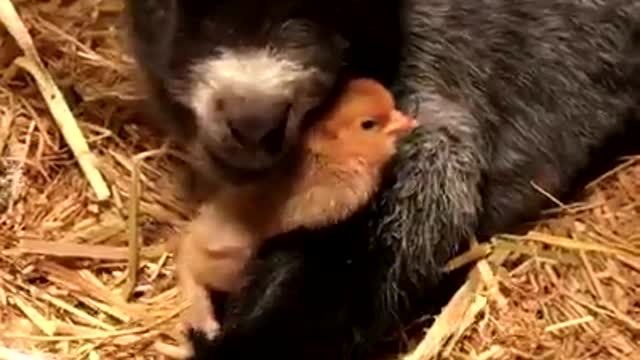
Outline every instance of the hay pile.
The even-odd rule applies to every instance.
[[[137,122],[136,98],[131,59],[124,55],[121,38],[121,0],[13,0],[41,58],[63,95],[100,166],[97,175],[79,166],[69,141],[64,139],[55,119],[65,112],[51,107],[35,79],[13,61],[24,54],[12,37],[0,27],[0,228],[0,360],[9,357],[12,349],[45,359],[161,359],[180,338],[176,320],[184,305],[177,293],[170,239],[191,214],[175,195],[172,172],[173,158],[156,136]],[[492,253],[478,265],[470,279],[427,336],[406,359],[427,359],[429,354],[443,353],[445,358],[468,359],[528,358],[605,359],[634,359],[640,350],[640,159],[634,159],[593,186],[584,204],[563,206],[523,239],[503,236],[477,254]],[[141,239],[140,251],[129,251],[135,238]],[[128,273],[128,268],[137,263],[138,273]],[[100,191],[100,181],[108,186]]]
[[[407,360],[428,359],[418,355],[438,353],[444,358],[467,359],[640,359],[640,157],[633,157],[588,187],[590,194],[582,204],[562,205],[548,212],[548,218],[539,222],[534,230],[523,236],[498,236],[493,239],[491,255],[476,265],[466,285],[450,303],[436,323],[442,322],[443,329],[432,328],[414,354],[407,356]]]

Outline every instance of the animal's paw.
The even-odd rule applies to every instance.
[[[209,314],[201,314],[198,316],[195,314],[190,314],[193,316],[189,316],[183,324],[183,328],[184,332],[190,334],[195,332],[204,336],[209,340],[213,340],[217,336],[220,331],[220,324],[216,321],[214,317]]]
[[[183,358],[189,360],[193,358],[198,351],[198,349],[204,349],[208,343],[212,341],[220,332],[220,325],[212,316],[204,316],[197,318],[191,316],[183,321],[181,324],[181,330],[185,337],[184,340],[183,348],[185,355]]]
[[[206,354],[207,352],[206,350],[210,344],[211,340],[208,335],[204,333],[194,329],[190,329],[187,333],[187,338],[189,343],[188,350],[189,354],[185,359],[191,360],[192,358],[196,358],[195,354]]]

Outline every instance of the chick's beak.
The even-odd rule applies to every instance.
[[[397,110],[392,110],[389,120],[385,126],[383,130],[386,133],[392,135],[402,135],[408,133],[412,130],[418,126],[417,121],[413,118],[406,115]]]

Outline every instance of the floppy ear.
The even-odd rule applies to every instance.
[[[165,54],[169,53],[172,42],[176,33],[177,11],[177,3],[182,1],[176,0],[126,0],[126,18],[131,35],[129,39],[130,44],[138,54],[138,56],[144,59],[154,59],[150,62],[154,67],[166,65],[159,59],[165,59]],[[162,69],[153,69],[159,71]]]
[[[130,25],[141,41],[155,44],[164,40],[174,31],[177,12],[177,4],[183,2],[176,0],[127,0],[126,4]]]

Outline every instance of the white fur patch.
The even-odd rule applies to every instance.
[[[280,56],[275,51],[268,49],[255,49],[249,50],[227,49],[218,56],[207,59],[193,66],[189,86],[180,98],[195,111],[201,121],[211,118],[214,101],[218,98],[223,98],[227,96],[239,96],[249,100],[242,109],[234,109],[234,113],[240,112],[248,114],[263,114],[270,111],[270,106],[287,101],[293,102],[297,86],[306,81],[314,74],[313,69],[306,69],[302,65]]]

